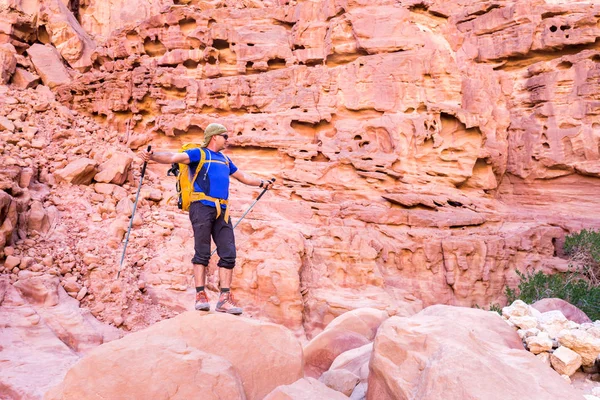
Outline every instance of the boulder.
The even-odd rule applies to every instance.
[[[68,346],[76,354],[83,354],[103,343],[118,339],[122,332],[115,328],[100,322],[87,311],[79,308],[79,301],[70,297],[59,283],[59,278],[55,276],[43,275],[22,270],[19,274],[19,279],[14,285],[18,290],[23,299],[27,301],[36,313],[53,332],[55,336]]]
[[[88,158],[80,158],[68,164],[65,168],[55,171],[54,174],[58,181],[62,181],[74,184],[82,184],[86,185],[91,183],[97,172],[97,162]]]
[[[4,267],[8,269],[8,270],[12,270],[13,268],[18,266],[20,264],[21,260],[19,257],[14,256],[10,255],[12,256],[7,256],[4,262]]]
[[[582,357],[578,354],[572,350],[563,346],[559,346],[550,356],[551,365],[559,374],[564,375],[571,376],[581,367],[582,363]]]
[[[76,68],[83,71],[89,68],[92,64],[91,55],[96,47],[95,43],[81,26],[73,14],[65,5],[63,1],[59,0],[45,0],[40,7],[39,18],[39,23],[44,25],[48,33],[51,42],[72,68]]]
[[[531,352],[534,354],[537,354],[550,351],[553,347],[553,343],[552,340],[547,332],[541,332],[535,336],[531,336],[526,338],[526,343],[529,350]]]
[[[17,66],[11,80],[11,83],[14,88],[21,89],[26,89],[35,87],[40,81],[40,77],[37,75],[30,72],[25,69],[18,67]]]
[[[361,308],[344,313],[332,321],[325,329],[325,330],[316,336],[304,347],[305,365],[305,376],[318,378],[321,374],[329,369],[333,361],[341,354],[349,350],[364,346],[372,340],[379,326],[384,320],[388,318],[388,314],[384,311],[371,308]]]
[[[364,382],[368,377],[369,367],[368,367],[373,348],[373,343],[370,343],[361,347],[346,351],[338,356],[333,362],[329,371],[339,370],[342,369],[350,372],[359,377]]]
[[[552,371],[539,362],[534,355],[525,350],[517,333],[495,313],[475,309],[439,305],[429,307],[411,318],[392,317],[383,323],[376,336],[371,360],[367,399],[371,400],[398,399],[495,399],[502,400],[530,398],[542,399],[579,399],[580,395]]]
[[[348,397],[337,391],[331,389],[316,379],[308,377],[299,380],[289,385],[279,386],[265,397],[264,400],[313,400],[317,399],[340,400],[348,399]]]
[[[118,389],[101,374],[92,373],[95,363],[90,361],[105,359],[114,371],[110,377],[129,376],[128,368],[134,368],[138,376],[143,376],[147,385],[153,385],[151,372],[160,366],[159,359],[147,354],[160,347],[161,340],[167,348],[173,339],[183,342],[185,346],[177,344],[178,350],[168,350],[173,353],[199,351],[217,356],[227,361],[237,373],[243,386],[243,392],[248,399],[262,399],[278,386],[293,383],[302,377],[302,349],[300,344],[290,331],[281,326],[241,317],[223,314],[206,314],[192,311],[181,314],[174,318],[157,323],[146,329],[128,335],[124,338],[94,350],[92,360],[85,360],[73,367],[56,396],[60,393],[80,393],[77,388],[83,385],[90,390],[95,387],[101,388],[106,387],[115,393],[120,388],[121,392],[131,390],[128,379],[120,380]],[[178,388],[181,393],[188,393],[188,398],[198,397],[198,393],[209,395],[208,391],[192,392],[187,390],[196,387],[202,379],[193,379],[198,372],[182,361],[178,361],[186,379],[170,378],[169,387]],[[132,355],[152,357],[146,362],[140,362],[139,358],[132,363],[121,364],[110,361],[111,357],[121,359],[120,352],[130,348],[137,349],[135,353],[129,352],[129,358],[136,358]],[[232,374],[227,367],[223,372],[223,378],[229,388],[235,386]],[[205,355],[195,353],[192,357],[196,366]],[[89,382],[81,384],[80,379],[69,378],[85,376],[86,372],[92,374],[86,378]],[[158,374],[171,374],[167,367]],[[235,399],[243,397],[223,396],[219,398],[230,398]],[[144,343],[157,345],[145,348]],[[171,358],[177,358],[176,354],[171,354]],[[141,386],[136,386],[136,390],[142,390]],[[157,384],[161,384],[161,379],[157,379]],[[106,398],[116,398],[107,394]],[[128,357],[122,357],[124,363]],[[151,395],[144,398],[156,398]]]
[[[71,82],[71,78],[67,70],[63,64],[61,58],[56,49],[49,45],[44,45],[36,43],[26,50],[30,57],[35,69],[45,85],[51,88]]]
[[[10,285],[8,276],[2,276],[0,282],[0,356],[3,371],[0,375],[0,398],[13,399],[41,399],[46,391],[61,382],[67,371],[80,357],[56,336],[54,332],[27,302],[15,287]]]
[[[564,300],[557,298],[545,298],[547,299],[542,299],[532,304],[531,306],[539,311],[543,313],[550,311],[557,310],[561,312],[568,319],[579,324],[588,323],[592,322],[590,318],[582,311],[580,309]]]
[[[561,311],[557,310],[554,310],[542,313],[537,319],[539,324],[539,328],[543,331],[547,332],[551,338],[556,338],[560,331],[568,328],[570,323],[568,319],[563,315]]]
[[[29,212],[28,225],[28,231],[36,231],[39,233],[47,233],[50,228],[50,223],[48,215],[41,202],[36,200],[32,202]]]
[[[582,363],[584,367],[589,367],[593,366],[600,352],[600,339],[590,333],[583,330],[575,329],[567,329],[560,332],[557,337],[559,344],[572,350],[579,354],[582,358]]]
[[[509,306],[507,306],[502,309],[502,316],[508,319],[513,317],[517,317],[532,316],[530,308],[526,303],[521,300],[516,300]]]
[[[5,246],[10,243],[13,233],[16,229],[18,220],[17,207],[17,202],[13,200],[12,196],[11,196],[3,190],[0,190],[0,254],[1,254]]]
[[[200,398],[209,400],[228,399],[246,399],[242,382],[236,370],[231,363],[222,357],[211,354],[190,346],[186,341],[178,337],[150,336],[141,341],[132,341],[118,340],[99,347],[91,352],[70,369],[62,383],[48,392],[45,400],[62,400],[94,398],[116,399],[125,397],[139,399],[187,399]]]
[[[537,328],[538,324],[538,322],[536,318],[532,316],[513,316],[511,317],[510,317],[508,321],[509,321],[517,327],[524,330]]]
[[[362,335],[369,340],[373,340],[378,329],[382,322],[389,317],[388,313],[382,310],[371,308],[359,308],[345,313],[334,319],[326,328],[326,330],[335,330],[333,329],[352,331]]]
[[[344,369],[325,371],[319,379],[324,384],[328,387],[347,396],[350,396],[360,381],[360,378],[356,375],[349,371]]]
[[[110,158],[99,166],[100,171],[93,177],[96,182],[110,183],[118,185],[122,185],[126,181],[133,159],[130,155],[123,153],[114,153]]]
[[[0,84],[4,85],[8,83],[16,69],[16,51],[13,45],[8,43],[0,44]]]
[[[13,122],[11,120],[4,116],[0,116],[0,130],[5,130],[11,132],[11,133],[15,131],[15,126]]]

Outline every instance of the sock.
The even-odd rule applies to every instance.
[[[196,291],[197,293],[203,291],[204,291],[204,286],[198,286],[200,287],[196,287]]]
[[[230,292],[230,288],[221,288],[220,291],[222,293],[226,293]]]

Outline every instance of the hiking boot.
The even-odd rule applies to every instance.
[[[210,311],[210,303],[205,291],[201,291],[196,293],[196,295],[195,310],[202,311]]]
[[[242,308],[237,305],[234,300],[231,292],[227,292],[225,293],[221,293],[219,300],[216,307],[215,311],[220,312],[237,315],[242,314]]]

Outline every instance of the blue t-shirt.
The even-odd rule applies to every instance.
[[[239,169],[224,154],[204,148],[195,148],[185,151],[190,159],[189,170],[191,175],[189,179],[193,179],[201,157],[201,151],[205,151],[205,161],[194,183],[194,190],[197,192],[202,192],[211,197],[221,199],[228,199],[229,181],[229,175],[234,173]],[[203,204],[215,207],[215,203],[207,200],[200,200]],[[220,207],[226,208],[225,204]],[[229,161],[229,166],[226,162]]]

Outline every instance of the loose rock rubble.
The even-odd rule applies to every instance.
[[[560,310],[541,312],[520,300],[517,300],[510,305],[502,309],[502,317],[508,324],[516,329],[524,347],[534,354],[547,365],[551,367],[569,382],[571,377],[578,371],[585,372],[591,379],[596,380],[600,377],[600,321],[580,324],[567,319]]]
[[[119,263],[118,256],[129,221],[136,189],[135,181],[139,178],[139,163],[118,132],[103,127],[90,118],[69,109],[56,101],[53,94],[43,85],[35,89],[15,90],[0,86],[0,122],[2,126],[0,148],[3,160],[0,173],[1,194],[7,199],[6,216],[2,224],[0,253],[7,259],[0,267],[0,272],[9,276],[11,282],[17,283],[25,271],[58,276],[63,287],[70,296],[82,302],[82,307],[89,308],[93,315],[111,324],[135,329],[174,314],[165,308],[152,305],[152,301],[145,292],[137,268],[125,268],[121,281],[114,281]],[[148,242],[132,240],[127,265],[141,265],[153,255],[153,246],[148,246]],[[153,187],[142,196],[135,222],[138,228],[144,215],[154,220],[150,213],[162,198]],[[159,228],[170,232],[175,224],[160,216],[158,220],[164,227]],[[139,231],[132,235],[139,238]]]

